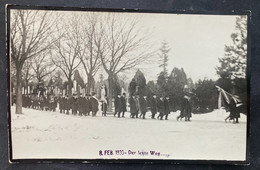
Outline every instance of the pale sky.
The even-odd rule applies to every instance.
[[[235,32],[236,32],[235,27],[236,15],[203,15],[181,14],[170,14],[148,13],[118,13],[126,20],[133,17],[139,19],[139,26],[152,33],[150,39],[153,43],[152,51],[157,51],[151,59],[152,63],[148,64],[144,64],[120,74],[119,76],[124,78],[126,81],[130,81],[138,68],[143,72],[147,80],[156,80],[162,69],[158,67],[160,63],[158,63],[158,55],[161,44],[164,39],[168,44],[169,48],[171,49],[169,53],[168,72],[170,73],[174,67],[183,68],[189,78],[190,76],[195,83],[199,79],[204,79],[204,78],[216,80],[219,77],[217,77],[215,68],[218,63],[218,58],[224,56],[224,46],[232,44],[232,41],[230,35]],[[69,16],[74,13],[79,13],[78,17],[82,17],[84,19],[83,13],[89,13],[82,11],[78,12],[68,11],[56,11],[57,13],[66,14],[70,14],[64,16]],[[106,79],[107,75],[103,70],[100,70],[95,77],[98,82],[100,72],[103,73]],[[80,69],[83,78],[87,80],[83,70]],[[67,17],[64,22],[71,19],[71,17]]]
[[[194,82],[200,79],[206,78],[215,80],[218,78],[216,74],[215,68],[218,63],[218,58],[224,56],[224,46],[227,44],[232,44],[230,35],[235,32],[235,22],[237,16],[217,15],[198,15],[178,14],[180,15],[172,14],[140,14],[140,20],[143,26],[152,29],[153,37],[157,42],[155,48],[159,49],[163,40],[167,41],[170,48],[169,57],[168,69],[169,74],[174,67],[183,68],[187,75],[187,76],[192,78]],[[155,63],[144,66],[140,66],[140,70],[143,72],[148,80],[155,80],[162,69],[158,67],[159,63]],[[131,15],[138,15],[136,14],[128,14]],[[127,75],[131,74],[129,71]]]

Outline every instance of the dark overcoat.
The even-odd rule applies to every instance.
[[[98,101],[95,97],[91,97],[90,99],[91,109],[92,112],[97,112],[98,111],[98,107],[99,105]]]
[[[121,112],[121,99],[117,96],[118,97],[115,97],[114,103],[115,109],[116,114],[117,112]]]
[[[127,111],[126,106],[127,108],[126,102],[126,98],[122,96],[120,97],[121,103],[121,110],[122,112],[126,112]]]
[[[151,100],[150,104],[151,102],[151,111],[153,114],[157,113],[158,109],[157,108],[157,99],[152,97]]]
[[[160,99],[157,101],[157,105],[158,111],[159,112],[164,114],[164,101]]]
[[[85,107],[86,99],[83,97],[79,97],[78,100],[78,111],[81,113],[85,112]]]
[[[143,97],[142,96],[139,100],[140,104],[140,111],[143,112],[147,112],[147,100]]]
[[[169,114],[170,113],[169,100],[168,99],[164,99],[164,110],[165,114]]]
[[[130,108],[130,113],[135,114],[139,111],[137,109],[136,100],[132,97],[131,96],[129,100]]]
[[[78,99],[73,97],[70,99],[71,107],[71,109],[74,110],[78,110]]]

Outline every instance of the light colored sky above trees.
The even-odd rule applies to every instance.
[[[216,74],[215,68],[218,63],[218,58],[224,56],[224,46],[232,43],[230,36],[232,33],[236,32],[235,27],[236,16],[228,15],[187,15],[181,14],[177,15],[173,14],[140,14],[140,21],[143,26],[152,29],[153,35],[153,39],[156,43],[154,47],[155,49],[159,49],[163,40],[167,41],[170,48],[169,57],[168,70],[169,74],[174,67],[183,68],[187,75],[187,76],[192,78],[194,82],[200,79],[206,78],[215,80],[218,78]],[[140,66],[140,70],[144,72],[148,80],[156,80],[157,76],[162,69],[158,67],[159,63],[155,62],[145,66]]]
[[[147,80],[156,80],[158,75],[163,70],[159,66],[158,62],[159,58],[158,54],[162,41],[166,41],[170,49],[169,55],[168,70],[169,74],[174,67],[183,68],[189,78],[190,76],[195,83],[199,79],[204,79],[204,78],[216,80],[218,77],[215,68],[218,63],[218,58],[224,56],[224,46],[232,44],[232,41],[230,35],[236,31],[235,28],[236,15],[202,15],[180,14],[169,14],[147,13],[117,13],[126,21],[132,18],[138,18],[140,27],[147,32],[152,32],[149,41],[153,44],[150,51],[155,51],[153,56],[149,58],[150,62],[142,64],[132,69],[119,74],[119,77],[123,77],[124,81],[130,81],[133,77],[137,69],[140,69],[144,74]],[[78,13],[77,17],[82,17],[84,22],[84,17],[83,13],[88,13],[83,11],[78,12],[66,11],[51,11],[54,13],[58,12],[61,16],[66,13],[64,21],[71,19],[70,15],[74,13]],[[99,77],[100,73],[104,74],[105,79],[107,77],[106,72],[101,70],[95,76],[96,81],[99,81]],[[85,80],[87,80],[86,76],[84,73],[82,66],[80,72]],[[134,55],[134,51],[131,55]]]

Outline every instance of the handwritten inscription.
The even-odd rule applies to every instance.
[[[134,156],[132,155],[139,156],[149,156],[160,157],[164,157],[168,158],[170,155],[171,154],[163,153],[156,151],[150,150],[152,151],[139,150],[135,151],[131,150],[99,150],[99,155],[101,156],[105,156],[122,155],[129,155]]]

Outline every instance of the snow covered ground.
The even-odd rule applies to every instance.
[[[31,109],[23,109],[24,114],[20,115],[14,114],[15,107],[11,107],[11,119],[13,159],[47,158],[54,159],[95,159],[118,159],[122,158],[141,159],[184,159],[229,160],[245,160],[246,150],[246,116],[241,113],[240,124],[225,123],[224,119],[229,114],[222,110],[216,110],[208,114],[192,115],[192,122],[178,121],[176,119],[180,112],[171,113],[168,120],[152,120],[149,112],[146,119],[133,119],[129,118],[129,113],[126,113],[126,118],[119,118],[109,115],[106,117],[101,117],[101,113],[98,113],[97,117],[88,116],[84,117],[60,114],[59,112],[51,112],[39,111]]]

